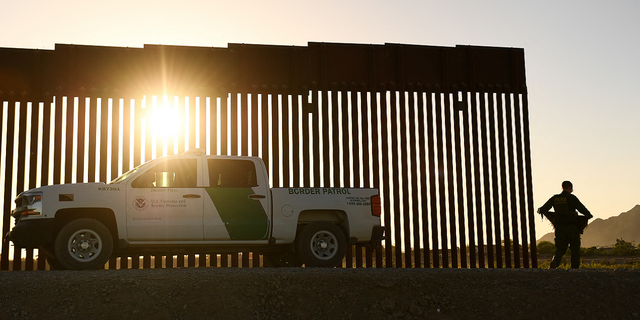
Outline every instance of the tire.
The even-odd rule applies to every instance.
[[[295,253],[286,251],[287,252],[271,252],[263,254],[264,260],[264,267],[298,267],[302,266],[302,262]]]
[[[81,270],[85,270],[102,269],[111,256],[113,248],[113,242],[112,237],[108,229],[101,223],[93,219],[81,218],[70,222],[63,227],[58,234],[55,241],[55,257],[62,269]]]
[[[315,222],[303,228],[300,233],[296,244],[298,255],[306,267],[335,267],[341,264],[345,256],[347,243],[345,235],[337,225],[327,222]]]

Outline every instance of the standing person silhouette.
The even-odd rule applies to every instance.
[[[580,265],[581,228],[579,227],[577,210],[589,219],[593,217],[589,211],[573,193],[573,185],[569,180],[562,183],[562,193],[553,196],[541,207],[537,210],[541,214],[546,215],[552,206],[555,212],[555,216],[552,222],[555,228],[555,238],[556,252],[550,264],[550,268],[556,268],[559,264],[568,247],[571,249],[571,269],[578,269]]]

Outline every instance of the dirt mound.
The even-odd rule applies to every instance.
[[[33,271],[0,273],[0,319],[114,319],[118,318],[189,319],[420,319],[428,318],[451,319],[471,318],[478,319],[539,319],[562,318],[585,319],[640,319],[640,272],[633,270],[591,270],[491,269],[363,269],[257,268],[253,269],[231,268],[187,268],[181,269],[108,270],[92,271]]]

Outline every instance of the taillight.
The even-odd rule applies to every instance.
[[[379,195],[376,195],[371,197],[371,205],[372,215],[375,216],[380,217],[382,212],[381,207],[381,200]]]

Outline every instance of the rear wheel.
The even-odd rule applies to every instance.
[[[308,267],[335,267],[341,264],[346,252],[346,238],[343,232],[337,225],[327,222],[315,222],[303,228],[299,235],[297,242],[297,252],[303,263]]]
[[[61,229],[56,238],[55,245],[55,257],[60,267],[64,269],[82,270],[85,269],[102,269],[110,257],[113,249],[113,243],[111,235],[108,229],[101,223],[93,219],[84,218],[71,221]]]

